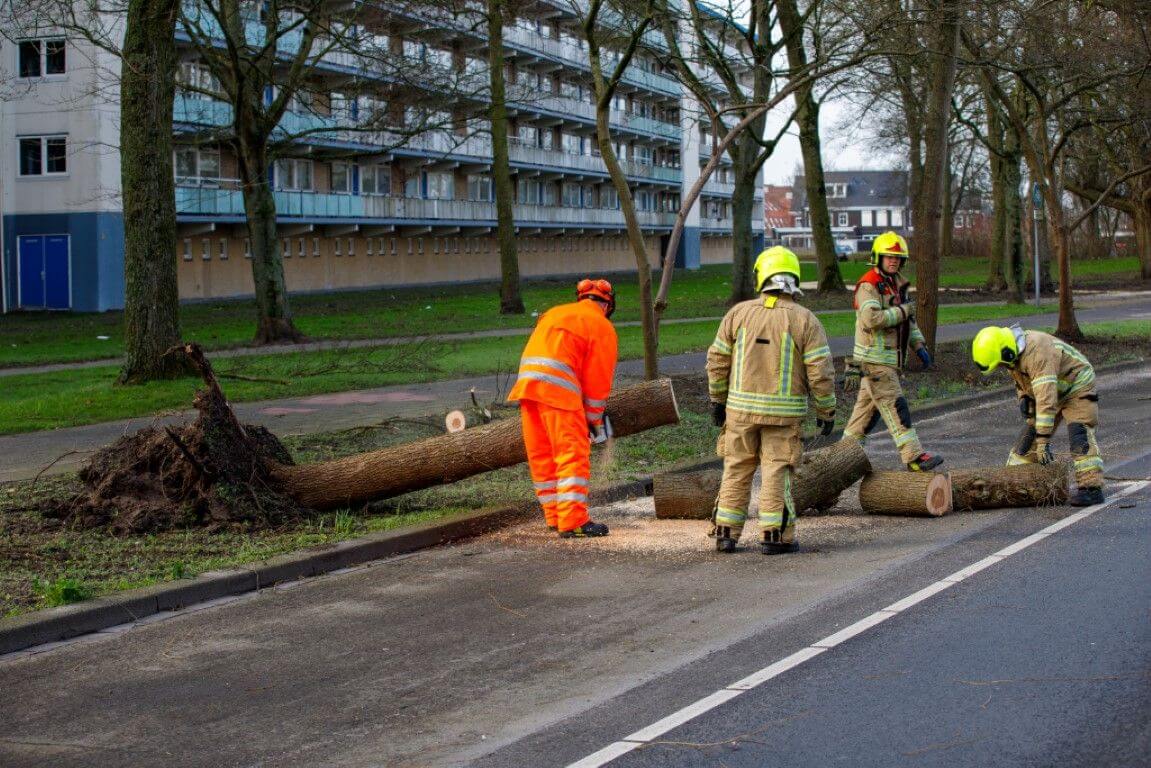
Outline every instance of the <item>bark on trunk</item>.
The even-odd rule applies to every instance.
[[[753,253],[751,219],[755,212],[754,193],[758,185],[757,166],[754,162],[757,146],[750,131],[739,138],[740,149],[736,156],[734,165],[735,181],[732,200],[733,220],[733,263],[732,286],[730,299],[732,304],[755,297],[753,266],[757,254]]]
[[[1151,190],[1147,191],[1143,200],[1136,203],[1135,211],[1133,216],[1137,249],[1140,261],[1140,273],[1143,280],[1151,279]]]
[[[460,480],[484,472],[526,461],[520,418],[509,418],[487,425],[426,440],[332,461],[300,466],[281,466],[273,468],[273,475],[289,494],[304,506],[322,510],[361,504],[373,500]],[[679,416],[673,389],[668,379],[647,382],[621,391],[610,398],[607,405],[615,435],[621,437],[667,424],[678,423]]]
[[[1021,158],[1017,150],[1017,142],[1009,138],[1008,147],[1014,148],[1003,161],[1004,183],[1005,225],[1004,242],[1006,250],[1006,274],[1012,302],[1023,303],[1025,299],[1026,276],[1026,250],[1023,243],[1022,214],[1023,207],[1020,190],[1022,179]]]
[[[1069,475],[1070,466],[1065,462],[1057,462],[1047,465],[1020,465],[1005,467],[992,467],[951,471],[954,510],[961,511],[1057,505],[1065,503],[1068,497]]]
[[[872,469],[866,453],[858,441],[847,439],[827,447],[805,453],[792,481],[792,495],[796,510],[801,514],[813,509],[821,510],[833,505],[839,495]],[[653,479],[653,496],[656,518],[661,519],[708,519],[711,515],[722,477],[722,470],[712,469],[692,472],[668,472],[655,475]]]
[[[1070,239],[1068,228],[1061,206],[1056,208],[1058,201],[1050,201],[1048,207],[1052,209],[1049,219],[1049,226],[1059,274],[1059,315],[1056,335],[1068,342],[1082,341],[1084,337],[1075,315],[1073,300],[1073,290],[1069,259]]]
[[[953,510],[951,481],[949,475],[941,473],[920,473],[901,471],[882,471],[869,474],[862,481],[859,493],[861,507],[866,512],[874,514],[939,517]]]
[[[812,83],[797,89],[795,94],[796,106],[795,122],[798,128],[805,173],[805,181],[819,276],[818,291],[842,291],[845,286],[839,267],[826,199],[819,127],[819,105],[814,96]],[[791,77],[795,78],[805,71],[808,65],[802,16],[795,0],[779,0],[776,5],[780,27],[785,39]]]
[[[174,0],[134,0],[128,6],[121,75],[121,162],[124,221],[125,325],[125,362],[118,379],[122,383],[137,383],[153,379],[169,378],[189,372],[186,362],[180,355],[164,355],[167,350],[180,343],[179,303],[176,258],[172,247],[176,240],[175,192],[172,162],[172,121],[177,53],[174,36],[179,3]]]
[[[301,342],[304,338],[293,323],[283,266],[283,256],[276,226],[276,202],[266,173],[267,163],[262,153],[250,150],[244,154],[251,158],[243,163],[243,198],[248,228],[257,317],[256,344],[268,344],[280,342]]]
[[[953,0],[943,0],[938,16],[938,28],[936,49],[931,56],[931,76],[928,106],[924,128],[924,176],[917,206],[915,248],[917,313],[916,319],[929,350],[934,354],[937,324],[938,298],[938,276],[940,255],[942,208],[944,188],[948,178],[947,157],[948,132],[956,66],[955,52],[959,38],[959,29]]]
[[[516,245],[513,207],[514,197],[508,149],[508,130],[504,73],[503,26],[504,0],[487,0],[488,49],[491,101],[488,109],[492,142],[492,174],[496,201],[497,233],[501,269],[500,314],[522,314],[526,311],[522,300],[520,272]]]
[[[989,155],[990,172],[992,184],[993,217],[989,271],[985,286],[985,290],[997,292],[1007,290],[1008,282],[1006,278],[1007,262],[1007,198],[1005,182],[1005,163],[993,150]],[[988,99],[989,121],[989,133],[996,144],[994,150],[1001,150],[1002,144],[999,140],[1002,132],[1002,128],[992,128],[999,122],[991,117],[993,105]]]

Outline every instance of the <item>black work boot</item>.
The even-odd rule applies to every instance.
[[[786,554],[797,550],[798,546],[794,536],[794,527],[790,527],[782,532],[778,529],[772,529],[764,530],[761,545],[761,550],[764,555]]]
[[[1096,487],[1091,488],[1079,488],[1073,496],[1069,500],[1069,505],[1077,507],[1085,507],[1103,503],[1104,501],[1104,494],[1102,488]]]
[[[909,471],[923,472],[929,471],[943,463],[942,457],[925,452],[906,464]]]
[[[731,528],[727,526],[718,526],[715,531],[715,547],[717,552],[726,553],[731,553],[735,551],[738,539],[738,537],[733,535]]]
[[[582,538],[607,536],[609,532],[607,525],[593,522],[589,520],[579,527],[568,531],[563,531],[559,533],[559,538]]]

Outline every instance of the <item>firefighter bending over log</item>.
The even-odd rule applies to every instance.
[[[727,313],[707,354],[708,385],[715,425],[724,427],[723,440],[724,469],[711,532],[718,552],[733,553],[746,520],[752,481],[757,466],[762,468],[759,519],[762,552],[769,555],[793,551],[797,546],[795,532],[796,511],[791,498],[791,477],[802,456],[801,423],[807,411],[809,392],[815,400],[818,427],[824,436],[832,432],[836,403],[833,365],[825,331],[815,314],[793,301],[799,291],[800,269],[796,254],[778,245],[760,254],[754,265],[758,298],[734,305]]]
[[[577,302],[555,306],[540,317],[521,357],[517,380],[507,400],[520,403],[523,437],[533,484],[548,527],[557,531],[562,539],[607,536],[608,526],[590,521],[588,510],[591,444],[605,443],[610,435],[610,422],[605,413],[617,359],[617,333],[609,319],[616,308],[613,286],[606,280],[583,279],[577,285]]]
[[[903,366],[908,348],[913,349],[926,370],[932,362],[923,337],[914,320],[914,305],[908,298],[909,282],[899,273],[910,254],[906,241],[895,232],[889,231],[878,236],[873,243],[871,268],[857,283],[854,301],[856,317],[853,359],[847,362],[844,380],[844,393],[858,391],[856,402],[843,434],[863,442],[882,417],[907,469],[914,471],[929,471],[943,462],[942,458],[924,451],[912,423],[908,403],[901,389],[899,371]]]
[[[1098,398],[1093,367],[1083,354],[1066,342],[1041,331],[991,326],[981,330],[972,341],[972,359],[982,372],[989,375],[1000,363],[1008,369],[1014,381],[1021,413],[1026,423],[1008,459],[1008,465],[1028,463],[1047,464],[1054,461],[1050,441],[1060,421],[1065,419],[1073,458],[1077,492],[1068,502],[1074,506],[1089,506],[1103,502],[1103,465],[1095,435],[1098,418]]]

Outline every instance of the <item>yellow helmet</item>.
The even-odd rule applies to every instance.
[[[760,253],[755,262],[754,267],[756,286],[756,292],[762,292],[765,285],[772,276],[779,274],[793,275],[796,289],[800,280],[800,267],[798,257],[790,250],[782,246],[775,246]]]
[[[991,373],[1001,362],[1011,368],[1015,363],[1019,354],[1018,344],[1014,332],[1008,327],[989,326],[980,330],[972,341],[972,358],[975,363],[984,374]]]
[[[899,257],[905,261],[910,255],[908,245],[905,239],[894,231],[887,231],[876,237],[873,242],[871,264],[877,268],[881,266],[880,262],[881,256],[887,255]]]

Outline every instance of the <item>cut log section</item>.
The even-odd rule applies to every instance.
[[[953,510],[952,485],[950,475],[943,473],[896,471],[880,471],[866,475],[860,486],[859,496],[861,508],[871,514],[937,517]]]
[[[1029,464],[956,470],[951,472],[955,511],[965,511],[1017,507],[1051,506],[1065,503],[1068,497],[1070,466],[1067,462],[1055,462],[1047,465]]]
[[[840,494],[871,470],[871,466],[866,453],[858,441],[847,439],[805,454],[792,482],[793,501],[800,514],[812,509],[823,510],[832,507]],[[702,470],[693,472],[671,472],[656,474],[653,479],[653,494],[657,519],[706,519],[710,518],[722,477],[722,470]]]
[[[520,418],[510,418],[451,434],[326,462],[297,466],[276,466],[272,475],[294,499],[305,506],[320,510],[354,505],[460,480],[481,473],[524,462],[526,457]],[[680,418],[671,380],[661,379],[642,383],[621,391],[610,398],[606,410],[611,419],[615,436],[622,437],[667,424],[677,423]]]
[[[446,415],[445,420],[446,429],[448,433],[454,433],[462,431],[467,428],[467,420],[465,414],[459,410],[453,410]]]

